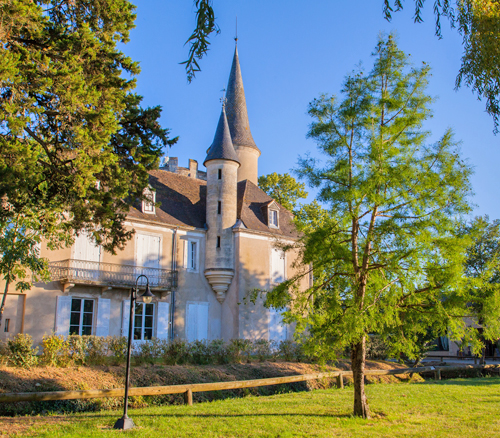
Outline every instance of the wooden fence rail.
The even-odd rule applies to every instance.
[[[129,396],[163,395],[168,394],[184,394],[186,404],[192,405],[192,393],[199,392],[248,388],[306,381],[319,379],[336,377],[338,387],[343,388],[343,377],[353,375],[352,371],[335,371],[331,372],[318,373],[281,377],[253,380],[190,384],[165,386],[133,387],[129,389]],[[28,401],[49,401],[117,397],[124,397],[124,387],[114,389],[107,389],[72,391],[58,391],[11,393],[0,393],[0,403],[6,403]],[[435,372],[435,378],[439,379],[442,371],[455,371],[469,369],[500,368],[498,365],[462,365],[458,366],[431,366],[401,369],[379,370],[365,370],[365,376],[393,375],[408,374],[426,372]]]

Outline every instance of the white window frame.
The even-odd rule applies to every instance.
[[[85,301],[90,301],[93,303],[92,308],[92,321],[90,327],[91,327],[91,331],[90,335],[94,335],[95,331],[96,311],[96,300],[91,298],[73,296],[71,300],[70,310],[69,329],[68,333],[82,336],[84,314],[90,312],[84,312],[83,307],[84,309]],[[71,333],[71,327],[77,325],[71,323],[72,319],[73,309],[73,300],[80,300],[81,303],[79,312],[80,316],[78,326],[78,333]]]
[[[279,228],[279,211],[275,209],[270,209],[268,215],[268,219],[269,227],[272,228]],[[275,217],[275,221],[273,220]]]
[[[148,187],[144,189],[143,195],[150,200],[143,199],[142,202],[142,212],[146,214],[155,214],[156,212],[155,204],[156,202],[156,191],[155,191]]]
[[[147,328],[151,328],[151,338],[155,337],[155,326],[157,317],[156,312],[157,306],[155,306],[155,303],[151,303],[135,302],[134,304],[137,306],[142,306],[143,310],[142,314],[141,335],[140,339],[135,337],[135,331],[136,327],[135,324],[135,320],[138,315],[134,310],[134,317],[132,331],[133,341],[140,341],[149,340],[144,338],[145,328],[145,318],[146,320],[145,306],[149,305],[153,306],[153,310],[151,315],[147,315],[152,317],[153,321],[152,322],[152,326]]]
[[[200,239],[188,239],[183,242],[185,242],[185,256],[184,265],[188,272],[199,272],[199,265],[200,243]],[[193,244],[195,249],[193,254]]]
[[[195,241],[188,241],[188,269],[195,271],[197,270],[197,265],[198,243]]]

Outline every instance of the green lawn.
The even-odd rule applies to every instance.
[[[368,385],[367,394],[374,418],[368,421],[350,417],[353,393],[352,388],[285,394],[266,397],[250,397],[184,406],[170,406],[131,410],[130,415],[138,426],[135,430],[127,432],[127,436],[156,437],[300,437],[456,437],[463,438],[500,436],[500,378],[482,378],[449,380],[437,383],[389,384]],[[100,413],[53,417],[38,417],[33,428],[23,432],[23,436],[54,437],[77,437],[118,436],[112,426],[121,413]]]

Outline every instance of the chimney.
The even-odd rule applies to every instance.
[[[170,157],[168,165],[168,170],[173,173],[177,173],[178,163],[178,158],[176,157]]]
[[[158,167],[163,170],[168,170],[169,162],[169,157],[167,156],[165,157],[163,157],[161,161],[161,165]]]
[[[198,162],[195,160],[189,159],[189,177],[196,178],[197,178],[198,166]]]

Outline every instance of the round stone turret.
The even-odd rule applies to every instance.
[[[207,194],[206,221],[208,228],[206,238],[205,276],[216,294],[218,301],[222,303],[234,276],[234,239],[232,229],[237,219],[237,192],[238,170],[240,164],[232,143],[224,106],[223,106],[214,140],[208,151],[204,164],[207,169]]]

